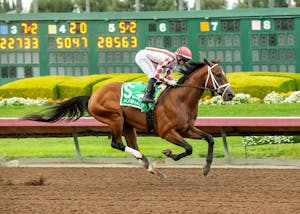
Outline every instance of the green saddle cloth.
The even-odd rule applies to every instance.
[[[129,106],[140,109],[142,111],[140,112],[145,112],[149,110],[150,107],[153,111],[154,105],[154,103],[143,103],[142,100],[144,96],[146,87],[146,84],[143,82],[127,82],[122,84],[121,93],[120,105],[125,106]],[[154,97],[155,102],[158,96],[158,95],[161,90],[161,88],[156,88],[155,90]]]

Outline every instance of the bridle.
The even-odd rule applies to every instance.
[[[184,87],[188,87],[192,88],[201,89],[212,91],[217,93],[220,94],[221,89],[224,88],[225,88],[222,94],[222,96],[224,95],[229,88],[230,86],[230,84],[228,83],[220,85],[215,78],[213,72],[212,73],[212,69],[218,65],[218,63],[217,63],[212,66],[209,66],[208,64],[208,74],[205,82],[205,86],[204,87],[198,86],[189,85],[185,84],[177,84],[177,86]],[[213,88],[207,87],[209,79],[211,79],[213,86]],[[224,75],[224,71],[222,71]]]
[[[214,90],[218,93],[216,94],[220,94],[222,88],[226,88],[223,91],[222,96],[224,96],[224,95],[228,89],[229,89],[230,85],[231,84],[227,83],[220,85],[219,84],[215,78],[213,73],[212,70],[212,69],[218,65],[219,64],[215,64],[212,66],[208,66],[208,73],[207,78],[205,84],[205,88],[207,88],[207,85],[210,77],[214,88]],[[222,72],[225,77],[225,74],[223,70],[222,71]]]

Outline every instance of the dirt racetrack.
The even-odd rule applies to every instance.
[[[0,167],[0,214],[33,213],[51,214],[56,213],[62,214],[67,213],[146,213],[277,213],[300,213],[300,169],[231,169],[213,168],[208,177],[202,177],[200,168],[168,169],[160,169],[169,177],[162,181],[141,168],[12,168]]]

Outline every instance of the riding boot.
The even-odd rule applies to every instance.
[[[155,84],[157,80],[154,78],[150,78],[148,82],[147,88],[144,96],[142,102],[147,103],[152,103],[154,102],[153,98],[154,92],[155,91],[154,84]]]

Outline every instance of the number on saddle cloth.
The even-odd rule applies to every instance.
[[[144,82],[127,82],[122,84],[121,93],[120,105],[125,106],[129,106],[140,109],[142,113],[143,112],[147,112],[150,107],[153,111],[154,105],[153,103],[149,103],[147,104],[142,102],[145,93],[146,85]],[[154,99],[157,100],[158,97],[163,88],[160,87],[156,87],[154,95]]]

